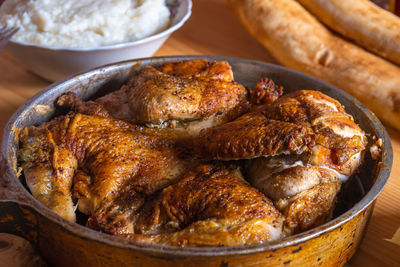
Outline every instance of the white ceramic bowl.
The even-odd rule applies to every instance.
[[[6,46],[5,49],[21,62],[32,72],[50,81],[54,81],[65,78],[73,74],[91,69],[99,66],[121,61],[152,56],[167,39],[171,33],[175,31],[181,27],[191,15],[192,0],[166,0],[167,5],[171,8],[171,26],[165,30],[157,34],[136,41],[92,48],[70,48],[39,45],[11,40]]]

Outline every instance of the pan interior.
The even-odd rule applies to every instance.
[[[228,60],[232,66],[235,80],[247,87],[253,88],[261,76],[271,78],[275,83],[284,87],[284,93],[302,89],[318,90],[338,100],[354,118],[361,128],[371,136],[376,136],[382,138],[384,142],[383,164],[377,167],[377,162],[372,160],[368,152],[361,172],[356,177],[342,187],[334,214],[335,219],[327,224],[311,230],[315,234],[320,234],[333,228],[356,214],[374,200],[382,189],[390,173],[392,153],[389,137],[381,124],[373,114],[355,99],[342,91],[328,84],[304,74],[271,64],[232,58],[218,57],[201,57],[188,56],[184,57],[165,57],[144,59],[119,63],[100,68],[54,84],[45,89],[28,101],[14,114],[6,128],[3,140],[3,153],[6,152],[10,168],[16,165],[16,152],[18,148],[18,141],[15,137],[15,129],[21,129],[27,126],[40,124],[56,116],[66,112],[65,110],[55,110],[54,105],[57,98],[65,92],[72,91],[82,100],[94,99],[111,91],[119,89],[128,79],[132,71],[145,65],[157,65],[168,61],[199,58],[206,58],[210,60]],[[291,240],[307,238],[308,231],[288,238]],[[20,177],[21,184],[25,189],[25,193],[29,194],[23,176]],[[261,247],[266,248],[270,245],[265,245],[250,246],[257,249]],[[183,251],[188,250],[202,251],[202,249],[183,248]],[[45,112],[38,112],[38,107],[44,107]],[[36,201],[36,206],[43,210],[43,206]],[[78,220],[84,221],[86,217],[78,216]],[[217,248],[212,251],[225,250],[227,248]],[[273,242],[272,246],[278,244],[283,242]],[[104,237],[103,233],[96,233],[99,235]]]

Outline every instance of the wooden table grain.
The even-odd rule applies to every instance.
[[[225,0],[194,0],[193,11],[191,18],[182,28],[173,34],[155,55],[213,55],[237,57],[275,63],[276,62],[264,47],[263,47],[247,33],[234,16]],[[393,236],[400,225],[400,132],[387,128],[392,141],[394,152],[393,170],[388,182],[378,199],[365,237],[361,244],[360,248],[348,264],[350,266],[400,266],[400,246],[389,241]],[[6,52],[2,50],[0,57],[0,125],[1,132],[10,117],[20,105],[36,93],[50,84],[50,83],[32,74],[21,64]]]

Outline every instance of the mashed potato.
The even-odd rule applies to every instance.
[[[65,1],[59,0],[8,0],[0,7],[0,25],[14,26],[20,29],[13,38],[14,40],[50,46],[69,47],[92,47],[109,45],[141,39],[159,32],[168,27],[170,22],[170,14],[164,0],[72,0]]]

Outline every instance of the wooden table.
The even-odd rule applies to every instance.
[[[225,0],[195,0],[192,17],[178,32],[174,33],[155,55],[215,55],[237,57],[276,63],[269,53],[255,40],[247,33],[234,16]],[[368,230],[359,250],[348,264],[350,266],[400,266],[400,246],[385,240],[391,239],[400,225],[400,132],[388,128],[394,150],[394,160],[392,174],[384,190],[377,200],[374,212]],[[29,98],[50,84],[44,80],[30,73],[18,62],[3,50],[0,54],[0,127],[1,131],[10,117],[17,108]]]

